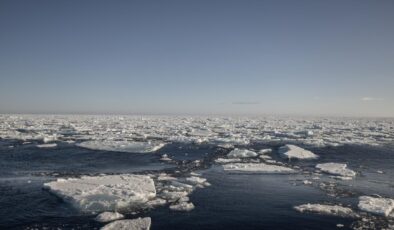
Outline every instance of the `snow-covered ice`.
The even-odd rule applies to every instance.
[[[340,216],[345,217],[352,217],[356,216],[356,215],[351,208],[345,207],[338,205],[315,204],[308,204],[310,203],[301,205],[293,207],[298,211],[301,212],[309,212],[316,213],[324,215]]]
[[[280,147],[279,150],[280,156],[287,159],[314,159],[318,158],[318,156],[310,151],[304,149],[300,147],[293,145],[287,144],[287,145]]]
[[[102,222],[102,223],[109,222],[116,220],[123,219],[124,217],[125,216],[117,212],[104,212],[100,214],[95,218],[95,221]]]
[[[346,178],[349,177],[354,177],[356,174],[356,172],[347,168],[347,164],[337,163],[324,163],[320,164],[317,164],[316,167],[317,168],[321,170],[323,172],[330,174],[335,175]]]
[[[177,203],[169,206],[170,209],[176,211],[190,211],[194,209],[195,207],[193,203],[189,202],[179,202],[181,203]]]
[[[86,176],[79,178],[59,179],[55,181],[44,184],[44,188],[50,189],[49,191],[65,200],[67,202],[71,203],[74,207],[86,212],[90,212],[113,211],[121,209],[133,209],[153,198],[156,196],[156,192],[154,182],[149,176],[141,175],[125,174],[123,175],[118,175],[98,176],[94,177]]]
[[[373,214],[385,216],[388,216],[393,212],[394,208],[394,199],[386,198],[377,198],[369,196],[360,196],[359,199],[358,207],[359,209]]]
[[[88,141],[77,144],[77,146],[89,149],[97,150],[112,151],[122,152],[139,153],[148,153],[157,151],[165,145],[164,143],[146,142],[139,142],[131,141],[133,142],[125,141]]]
[[[151,225],[151,219],[150,217],[146,217],[144,218],[131,219],[119,220],[115,221],[108,224],[101,228],[101,230],[149,230]]]
[[[274,165],[262,163],[231,163],[233,164],[228,164],[222,165],[224,171],[228,172],[243,173],[293,173],[296,171],[292,169],[284,166]]]
[[[232,158],[241,158],[256,157],[258,154],[256,152],[245,149],[237,149],[237,148],[233,150],[227,155],[227,157]]]

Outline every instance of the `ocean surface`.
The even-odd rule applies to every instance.
[[[334,162],[347,163],[349,168],[357,172],[357,176],[351,181],[336,180],[323,175],[319,181],[315,181],[310,185],[304,185],[303,180],[311,180],[312,176],[307,173],[285,174],[230,174],[212,170],[213,161],[217,156],[226,154],[232,149],[225,149],[206,144],[169,144],[154,153],[127,153],[84,149],[73,144],[58,142],[55,148],[37,148],[35,141],[27,144],[17,140],[1,139],[0,144],[0,229],[98,229],[104,225],[93,220],[95,215],[81,213],[46,190],[42,189],[43,183],[66,177],[77,177],[83,175],[90,175],[132,173],[171,172],[195,160],[202,160],[203,164],[197,168],[192,168],[202,174],[212,186],[195,190],[190,196],[190,200],[195,204],[195,209],[189,212],[177,212],[164,207],[144,211],[138,214],[126,213],[126,218],[144,217],[149,216],[152,220],[152,229],[304,229],[337,229],[353,229],[364,225],[360,220],[316,214],[296,212],[294,206],[308,203],[341,204],[357,210],[358,196],[378,194],[384,197],[394,197],[394,146],[390,145],[371,146],[367,145],[346,145],[337,147],[307,148],[320,156],[319,160],[291,161],[291,165],[313,170],[317,162]],[[271,155],[275,160],[285,162],[277,156],[278,145],[267,146],[256,144],[251,144],[246,147],[252,149],[273,148]],[[371,218],[374,223],[373,228],[388,227],[392,224],[387,218]],[[160,157],[165,153],[177,162],[170,163],[161,162]],[[332,186],[322,186],[322,182],[328,184]]]

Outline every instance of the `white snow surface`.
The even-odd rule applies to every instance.
[[[222,165],[224,171],[228,172],[243,173],[292,173],[296,171],[292,169],[284,166],[274,165],[262,163],[230,163],[232,164],[228,164]]]
[[[369,196],[360,196],[359,199],[358,208],[361,210],[374,214],[378,215],[387,216],[392,215],[394,211],[394,199],[386,198],[377,198]]]
[[[232,158],[243,158],[256,157],[258,154],[255,152],[250,150],[244,149],[237,149],[237,148],[233,150],[227,155],[227,157]]]
[[[39,148],[53,148],[57,146],[57,144],[55,143],[50,143],[46,144],[41,144],[35,145]]]
[[[323,172],[334,175],[340,176],[340,178],[342,177],[347,178],[356,176],[356,172],[347,168],[347,164],[337,163],[323,163],[315,165],[317,166],[315,167],[319,169]]]
[[[338,216],[345,217],[355,216],[356,215],[351,208],[345,207],[338,205],[315,204],[312,204],[308,203],[308,204],[299,205],[294,207],[297,211],[302,212],[309,212],[316,213],[324,215]]]
[[[279,150],[280,156],[287,159],[314,159],[318,158],[318,156],[310,151],[304,149],[300,147],[293,145],[287,144],[287,145],[280,147]]]
[[[102,222],[102,223],[109,222],[116,220],[123,219],[124,217],[125,216],[117,212],[104,212],[100,214],[95,218],[95,221]]]
[[[150,217],[146,217],[144,218],[131,219],[119,220],[115,221],[108,224],[101,228],[101,230],[149,230],[151,225],[151,219]]]
[[[84,176],[80,178],[59,179],[55,181],[44,184],[44,187],[54,194],[60,197],[65,201],[71,203],[76,208],[86,212],[92,212],[113,211],[121,209],[130,209],[135,208],[153,198],[156,196],[156,192],[154,182],[149,176],[141,175],[125,174],[123,175],[93,176]]]
[[[113,151],[121,152],[138,153],[148,153],[157,151],[165,145],[164,143],[146,142],[137,142],[131,141],[133,142],[125,141],[88,141],[77,144],[77,145],[84,148],[96,150]]]

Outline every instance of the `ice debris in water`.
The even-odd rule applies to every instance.
[[[125,216],[117,212],[104,212],[100,214],[95,218],[95,221],[102,222],[102,223],[109,222],[116,220],[123,219],[124,217]]]
[[[301,205],[293,207],[298,211],[301,212],[309,212],[316,213],[324,215],[338,216],[345,217],[357,217],[357,213],[356,215],[351,208],[345,207],[338,205],[315,204],[308,204],[310,203]]]
[[[222,165],[224,171],[228,172],[241,173],[292,173],[296,171],[291,168],[289,168],[284,166],[274,165],[262,163],[231,163],[233,164],[228,164]]]
[[[359,209],[373,214],[385,216],[389,216],[392,211],[393,213],[394,207],[394,199],[386,198],[377,198],[369,196],[360,196],[359,199],[358,207]]]
[[[59,179],[55,181],[44,184],[44,187],[54,194],[60,197],[65,201],[71,203],[76,208],[86,212],[91,212],[112,211],[122,209],[130,209],[137,208],[142,204],[155,197],[156,193],[154,182],[149,176],[141,175],[123,174],[125,175],[89,176],[84,176],[80,178]]]
[[[131,219],[119,220],[115,221],[108,224],[101,228],[101,230],[149,230],[151,225],[151,219],[150,217],[146,217],[144,218]]]
[[[354,171],[347,168],[347,164],[337,163],[323,163],[321,164],[317,164],[316,167],[317,168],[321,170],[321,171],[329,174],[336,175],[341,177],[345,177],[342,179],[346,179],[348,177],[353,177],[357,174]]]
[[[237,148],[233,150],[227,155],[227,157],[232,158],[241,158],[256,157],[258,154],[256,152],[244,149],[237,149]]]
[[[88,141],[77,144],[77,146],[85,148],[94,150],[115,151],[119,152],[140,153],[148,153],[157,151],[165,145],[165,143],[148,142],[122,141]]]
[[[287,144],[287,145],[280,147],[279,150],[280,156],[287,159],[314,159],[318,158],[318,156],[310,151],[304,149],[294,145]]]
[[[53,148],[57,146],[57,144],[55,143],[50,143],[46,144],[41,144],[35,145],[39,148]]]

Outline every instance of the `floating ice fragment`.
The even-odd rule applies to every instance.
[[[89,149],[95,150],[114,151],[120,152],[141,153],[148,153],[157,151],[165,145],[165,143],[153,142],[138,142],[118,141],[88,141],[77,144],[77,146]]]
[[[287,167],[275,165],[271,165],[263,163],[234,163],[232,164],[228,164],[222,165],[224,171],[228,172],[245,173],[291,173],[296,172],[292,169]]]
[[[112,221],[121,219],[125,218],[123,217],[125,216],[117,212],[104,212],[100,214],[95,218],[96,221],[101,222],[103,223]]]
[[[324,215],[328,215],[346,217],[354,217],[358,216],[354,213],[352,209],[338,205],[334,205],[316,204],[311,204],[306,204],[301,205],[293,207],[298,211],[301,212],[309,212],[316,213]]]
[[[189,202],[179,202],[181,203],[174,204],[169,206],[169,207],[171,210],[180,211],[190,211],[194,209],[195,207],[193,203]]]
[[[394,209],[394,199],[384,198],[378,198],[367,196],[360,196],[358,206],[361,210],[378,215],[389,216],[390,214]]]
[[[241,162],[241,159],[237,158],[228,159],[224,158],[219,158],[215,160],[215,163],[222,164],[230,163],[234,163]]]
[[[149,176],[141,175],[123,174],[125,175],[119,175],[99,176],[95,177],[85,176],[78,178],[62,179],[44,184],[44,187],[54,194],[60,197],[67,202],[71,203],[76,208],[86,212],[112,211],[125,208],[138,208],[149,200],[155,197],[156,192],[153,180]]]
[[[51,143],[47,144],[41,144],[35,145],[39,148],[53,148],[57,146],[57,144],[55,143]]]
[[[130,219],[122,220],[118,220],[108,224],[101,228],[101,230],[149,230],[151,225],[151,218],[149,217],[144,217],[146,218]]]
[[[256,152],[244,149],[237,149],[237,148],[233,150],[227,155],[230,158],[241,158],[256,157],[258,154]]]
[[[357,174],[353,170],[347,169],[347,164],[337,163],[323,163],[321,164],[317,164],[316,167],[317,168],[321,170],[323,172],[342,177],[344,177],[345,178],[337,178],[340,179],[349,179],[345,177],[354,177]]]
[[[304,149],[294,145],[289,145],[289,144],[279,148],[279,152],[281,157],[289,159],[314,159],[318,158],[318,156],[310,151]]]

